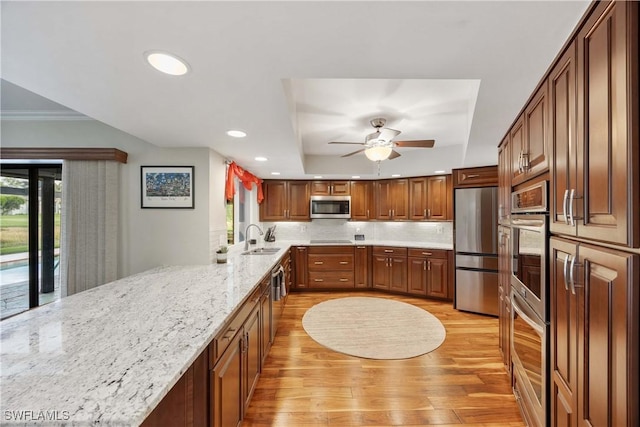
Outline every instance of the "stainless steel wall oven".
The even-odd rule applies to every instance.
[[[546,182],[542,182],[512,193],[511,238],[512,250],[511,271],[511,299],[512,307],[511,330],[511,352],[514,376],[514,391],[528,424],[532,426],[546,427],[549,421],[549,283],[547,271],[547,262],[549,231],[549,219]]]

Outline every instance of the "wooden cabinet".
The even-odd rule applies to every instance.
[[[453,193],[451,175],[444,175],[442,176],[433,176],[409,179],[409,220],[429,220],[444,221],[453,219],[452,202],[452,195]]]
[[[359,288],[365,288],[369,287],[370,277],[370,246],[355,246],[354,251],[354,287]]]
[[[211,424],[215,427],[239,426],[242,420],[243,412],[243,358],[244,338],[243,334],[237,333],[230,340],[229,345],[210,373],[210,388],[211,402],[210,406],[211,414]]]
[[[512,174],[511,179],[512,187],[522,182],[525,181],[524,175],[525,171],[523,167],[523,158],[522,154],[526,151],[525,141],[524,116],[520,115],[509,131],[509,136],[511,151],[511,170]]]
[[[272,337],[273,319],[274,315],[273,310],[273,305],[271,299],[272,292],[271,285],[270,276],[266,276],[261,283],[262,295],[260,301],[260,342],[262,362],[263,366],[272,344]]]
[[[350,195],[350,181],[311,181],[311,195]]]
[[[331,289],[342,288],[354,288],[354,246],[311,246],[308,250],[308,288],[327,288]]]
[[[351,220],[364,221],[375,219],[375,209],[373,193],[373,181],[351,181],[351,187],[350,191],[351,197]]]
[[[499,226],[498,235],[498,286],[499,308],[499,347],[506,370],[510,376],[512,371],[511,360],[511,298],[510,294],[511,290],[510,280],[511,276],[511,260],[510,227]]]
[[[498,149],[498,205],[498,219],[500,224],[509,224],[510,219],[512,186],[511,181],[512,176],[511,165],[511,148],[509,136],[508,134],[501,143]]]
[[[459,169],[453,169],[453,187],[456,188],[479,187],[489,187],[498,185],[498,172],[496,166],[488,166],[484,167],[479,167]]]
[[[264,195],[264,201],[260,205],[260,221],[310,221],[310,186],[308,181],[265,180],[263,183]]]
[[[409,219],[409,200],[408,179],[395,179],[389,180],[375,181],[374,194],[376,198],[376,219],[381,220],[405,220]]]
[[[372,248],[372,284],[374,288],[392,291],[403,292],[407,293],[407,248],[393,247],[376,247]]]
[[[307,262],[308,254],[308,248],[304,246],[300,246],[292,248],[293,266],[293,282],[292,287],[296,289],[303,289],[308,287],[307,274],[308,276],[308,260]]]
[[[623,252],[553,237],[550,244],[551,320],[551,425],[556,426],[625,426],[638,425],[640,418],[637,403],[639,398],[638,381],[639,364],[638,359],[640,334],[639,311],[640,301],[637,286],[639,279],[639,256]]]
[[[187,426],[209,426],[208,415],[208,381],[209,371],[208,366],[209,360],[208,349],[205,349],[157,406],[142,424],[142,427]]]
[[[416,295],[442,299],[451,299],[450,288],[450,279],[448,255],[447,251],[441,250],[410,248],[408,250],[408,293]]]
[[[575,45],[571,45],[552,72],[552,116],[554,121],[551,184],[551,232],[635,247],[640,245],[640,217],[637,213],[640,203],[638,104],[638,38],[637,34],[638,2],[598,3],[598,6],[577,35]],[[577,89],[572,88],[575,80]]]

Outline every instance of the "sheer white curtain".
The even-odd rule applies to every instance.
[[[83,161],[70,160],[63,163],[62,183],[63,189],[63,204],[61,220],[61,284],[63,296],[71,295],[112,281],[117,278],[117,252],[119,184],[119,163],[115,161]]]

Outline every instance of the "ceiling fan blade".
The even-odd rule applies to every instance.
[[[342,144],[359,145],[364,145],[364,143],[348,142],[329,142],[329,144]]]
[[[359,153],[364,151],[365,150],[364,148],[359,150],[358,150],[354,152],[352,152],[348,154],[343,155],[340,157],[348,157]]]
[[[431,148],[434,146],[435,142],[434,140],[412,140],[408,141],[394,141],[395,146],[400,147],[410,147],[427,148]]]
[[[379,130],[380,134],[378,138],[379,139],[381,139],[385,141],[390,141],[395,137],[401,133],[401,131],[396,130],[388,128],[383,128]]]
[[[394,150],[392,150],[392,151],[388,158],[389,160],[394,159],[401,156],[401,154]]]

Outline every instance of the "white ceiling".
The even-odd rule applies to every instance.
[[[342,178],[357,174],[365,178],[377,177],[376,166],[362,155],[340,158],[358,146],[328,145],[329,140],[361,142],[372,129],[367,121],[375,117],[388,118],[387,126],[403,131],[397,139],[436,139],[433,149],[397,149],[403,156],[381,163],[381,177],[396,173],[406,176],[431,174],[435,170],[498,163],[496,146],[589,4],[585,1],[444,2],[430,1],[293,1],[179,2],[157,1],[55,2],[1,1],[2,79],[161,147],[209,147],[265,179],[277,170],[285,179],[318,176]],[[175,78],[155,71],[143,60],[144,51],[165,49],[189,61],[191,73]],[[11,105],[3,100],[3,110],[37,108],[37,103]],[[237,140],[226,135],[228,129],[243,129],[249,136]],[[255,162],[255,156],[267,156],[268,162]]]

